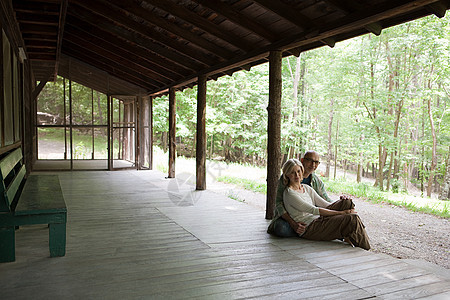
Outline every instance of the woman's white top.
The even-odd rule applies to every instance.
[[[293,220],[304,223],[308,225],[314,220],[320,216],[319,211],[319,207],[324,208],[331,204],[319,196],[315,190],[308,185],[302,184],[304,191],[303,193],[299,191],[294,190],[288,187],[285,190],[283,194],[283,200],[285,208]]]

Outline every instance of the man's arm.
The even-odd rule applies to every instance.
[[[296,233],[300,235],[303,234],[306,228],[306,224],[299,222],[295,222],[295,220],[293,220],[287,212],[281,216],[284,220],[288,222],[290,226]]]
[[[329,198],[329,197],[326,192],[325,187],[323,182],[317,175],[313,173],[312,179],[311,186],[317,193],[318,195],[327,201],[331,203],[333,200]]]

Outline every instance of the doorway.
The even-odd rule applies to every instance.
[[[138,121],[138,100],[142,100],[142,97],[117,95],[109,96],[61,77],[54,82],[48,83],[41,93],[37,101],[36,128],[36,161],[32,170],[98,170],[145,169],[152,154],[145,150],[145,156],[139,155]],[[151,137],[142,137],[143,144],[141,148],[150,150],[152,148],[144,143],[151,143]],[[148,124],[142,124],[142,133],[147,132]]]

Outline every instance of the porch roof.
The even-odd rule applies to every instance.
[[[17,46],[25,50],[23,56],[30,61],[37,81],[53,80],[56,74],[72,77],[82,84],[110,94],[136,94],[159,95],[167,92],[168,88],[183,89],[195,85],[199,75],[204,74],[213,79],[266,62],[270,50],[281,50],[285,56],[326,45],[333,47],[336,42],[367,33],[379,34],[382,29],[431,14],[441,17],[450,6],[449,0],[374,0],[360,1],[310,0],[306,1],[238,0],[211,1],[206,0],[16,0],[2,2],[2,8],[11,14],[10,23],[19,29],[14,39]]]

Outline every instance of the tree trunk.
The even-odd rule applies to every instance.
[[[391,151],[390,156],[389,168],[388,169],[387,175],[386,190],[389,191],[390,189],[391,170],[392,170],[394,156],[394,152]]]
[[[334,179],[336,179],[337,169],[337,165],[338,147],[338,143],[339,125],[339,119],[337,120],[336,131],[335,145],[334,162]]]
[[[299,119],[301,110],[300,111],[302,99],[299,99],[298,94],[300,89],[302,97],[304,92],[304,77],[305,67],[302,63],[302,56],[301,54],[297,57],[296,62],[295,73],[293,74],[290,67],[289,69],[291,72],[291,78],[293,82],[293,99],[296,107],[293,111],[293,122],[294,126],[302,126]],[[296,153],[296,141],[294,145],[290,145],[288,151],[288,157],[293,158]],[[299,87],[300,82],[302,82],[301,90]],[[294,137],[294,141],[297,139]],[[299,144],[302,144],[301,140]]]
[[[386,162],[387,154],[387,149],[383,145],[379,144],[379,168],[377,174],[376,180],[374,186],[379,186],[380,191],[384,190],[384,177],[383,170]]]
[[[163,152],[166,153],[168,149],[168,144],[167,135],[167,131],[166,133],[165,131],[161,133],[161,139]]]
[[[430,123],[432,138],[433,143],[432,148],[432,159],[430,169],[430,174],[428,179],[427,192],[427,197],[431,197],[433,181],[434,179],[434,175],[437,164],[437,158],[436,153],[437,143],[436,134],[433,117],[431,107],[431,99],[428,99],[427,103],[428,105],[428,114]]]
[[[440,200],[450,200],[450,146],[449,146],[447,159],[446,160],[446,172],[441,190],[439,197]]]
[[[329,178],[330,173],[330,169],[332,150],[332,128],[334,113],[334,98],[330,98],[330,110],[329,114],[328,131],[328,142],[327,159],[325,175],[326,178]]]

